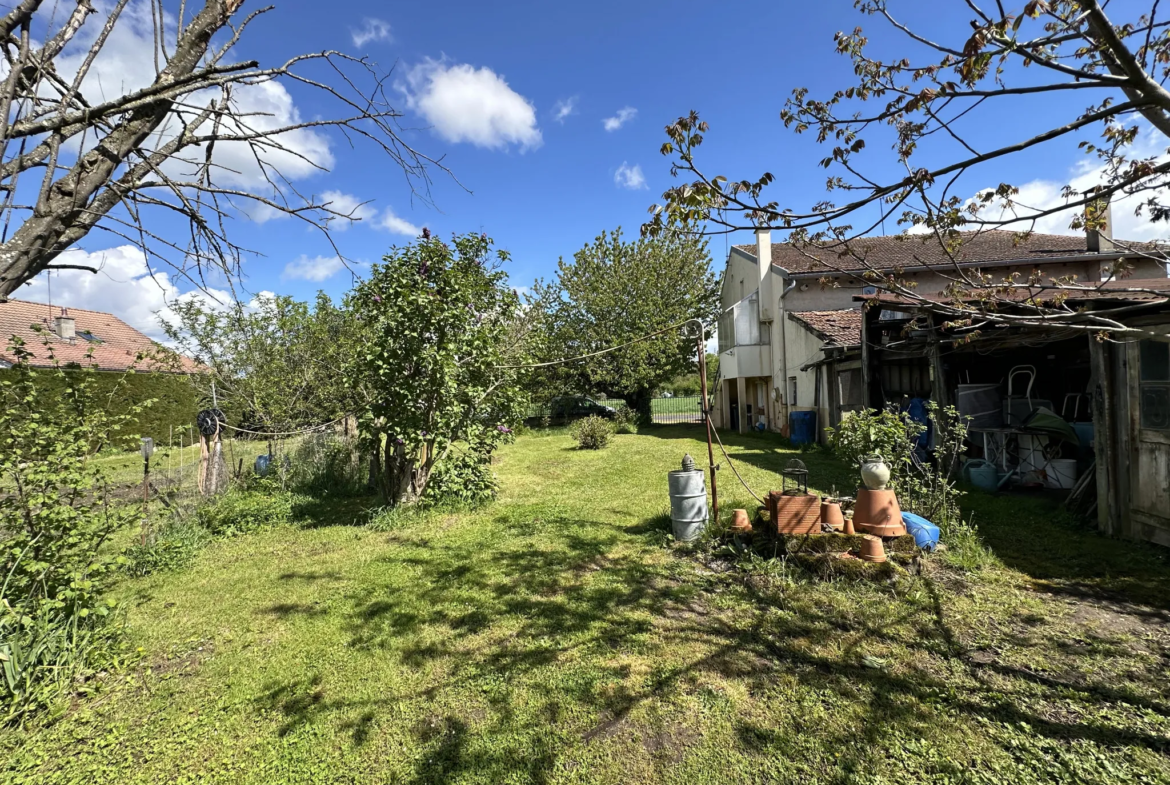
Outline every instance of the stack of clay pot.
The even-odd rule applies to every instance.
[[[882,537],[895,537],[907,534],[902,520],[900,508],[894,491],[886,487],[890,476],[889,469],[880,456],[872,455],[862,459],[861,471],[864,487],[858,489],[853,519],[853,524],[857,532]]]

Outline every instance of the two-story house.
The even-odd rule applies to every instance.
[[[722,279],[722,317],[719,324],[720,379],[715,394],[714,418],[718,426],[744,432],[755,428],[787,432],[790,412],[816,410],[818,438],[823,438],[824,428],[839,423],[841,414],[867,402],[860,369],[861,313],[857,295],[874,293],[861,276],[865,269],[897,270],[924,296],[942,291],[953,281],[955,265],[1001,277],[1016,273],[1026,278],[1037,270],[1045,280],[1075,275],[1077,281],[1098,282],[1115,261],[1123,258],[1132,264],[1130,279],[1167,279],[1165,262],[1133,253],[1133,248],[1152,249],[1148,243],[1113,242],[1106,228],[1079,237],[993,230],[968,233],[953,260],[932,235],[877,236],[851,241],[849,253],[834,249],[810,251],[785,243],[773,243],[770,230],[757,230],[755,244],[731,246]],[[925,385],[906,379],[905,389],[919,389]],[[909,365],[906,373],[918,372]]]

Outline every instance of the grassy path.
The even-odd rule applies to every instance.
[[[502,498],[478,513],[417,517],[388,532],[352,525],[360,511],[337,505],[317,528],[283,528],[212,544],[189,570],[125,583],[118,594],[129,605],[134,645],[145,652],[134,677],[47,727],[0,733],[0,781],[40,783],[450,783],[1015,782],[1170,782],[1170,700],[1163,675],[1170,644],[1160,618],[1170,592],[1161,556],[1054,524],[1032,504],[984,500],[985,535],[1000,558],[979,573],[962,573],[931,559],[923,577],[893,585],[805,584],[771,562],[736,570],[671,549],[658,521],[667,507],[665,475],[687,451],[702,454],[697,428],[618,437],[608,451],[578,452],[564,435],[525,436],[501,455]],[[753,488],[777,487],[776,471],[792,456],[765,438],[744,437],[729,445]],[[850,475],[820,454],[809,454],[812,486],[848,488]],[[747,498],[728,471],[720,473],[728,500]]]

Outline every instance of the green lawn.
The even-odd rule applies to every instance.
[[[578,452],[564,433],[525,436],[501,454],[502,498],[475,513],[416,516],[385,532],[347,524],[363,518],[359,504],[323,505],[312,526],[282,528],[214,543],[185,571],[130,581],[119,587],[142,663],[104,692],[47,727],[0,732],[0,781],[38,783],[425,783],[1126,782],[1170,782],[1170,696],[1165,677],[1170,576],[1164,556],[1148,547],[1114,542],[1055,519],[1034,500],[973,499],[983,536],[994,553],[989,567],[967,574],[932,556],[920,577],[875,584],[807,582],[772,560],[733,564],[717,551],[672,546],[663,531],[666,479],[685,452],[706,456],[698,427],[619,436],[604,452]],[[759,491],[779,485],[776,472],[792,455],[767,436],[727,438],[747,482]],[[816,489],[851,488],[852,475],[820,452],[805,455]],[[748,499],[727,469],[718,474],[727,509]]]

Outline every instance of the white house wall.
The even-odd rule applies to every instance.
[[[722,310],[726,311],[758,289],[758,268],[754,259],[733,249],[729,256],[721,292],[721,302]]]

